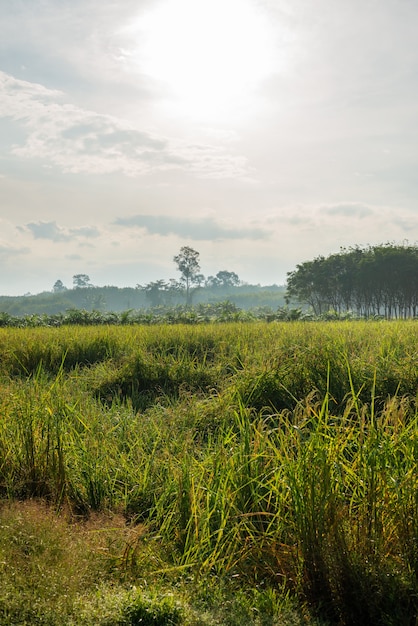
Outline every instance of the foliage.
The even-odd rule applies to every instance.
[[[85,326],[0,329],[0,491],[3,501],[0,513],[1,584],[0,613],[2,623],[96,624],[169,623],[202,624],[302,624],[295,610],[283,618],[287,601],[305,608],[304,612],[340,626],[413,624],[418,609],[417,396],[418,382],[416,321],[292,323]],[[65,544],[65,515],[75,524],[87,524],[110,513],[121,518],[84,535],[99,543],[86,549],[80,573],[75,567],[80,543]],[[18,523],[20,502],[28,502],[39,497],[61,514],[49,530],[48,523],[35,523],[37,512]],[[66,593],[67,572],[72,577]],[[7,503],[15,503],[9,516]]]
[[[235,272],[231,272],[224,270],[217,272],[216,276],[209,276],[206,281],[206,286],[218,288],[221,288],[237,286],[240,284],[240,280],[238,276]]]
[[[180,282],[184,285],[186,293],[186,305],[191,305],[192,299],[192,286],[195,285],[199,286],[203,281],[204,277],[200,273],[199,252],[188,246],[185,246],[180,249],[180,253],[174,257],[174,261],[181,274]]]
[[[128,310],[134,310],[146,314],[154,307],[153,301],[147,293],[152,289],[158,288],[158,306],[170,307],[174,308],[184,303],[184,291],[176,280],[172,279],[168,281],[162,281],[162,286],[155,286],[152,282],[144,286],[139,285],[135,288],[120,288],[112,286],[68,289],[60,293],[48,292],[29,296],[0,296],[0,315],[5,314],[15,317],[24,317],[30,315],[51,316],[60,314],[65,315],[68,310],[77,309],[84,309],[90,311],[94,308],[100,308],[102,312],[121,314]],[[213,287],[203,286],[193,293],[193,300],[196,306],[205,305],[215,305],[227,301],[231,302],[238,308],[245,310],[267,308],[272,311],[285,304],[285,292],[284,287],[271,286],[262,288],[258,285],[240,285],[235,287]]]
[[[220,301],[215,303],[199,304],[193,307],[181,305],[173,306],[158,305],[150,309],[131,310],[118,312],[104,312],[96,309],[90,310],[83,308],[68,308],[65,314],[39,314],[25,315],[20,317],[11,315],[7,313],[0,313],[0,327],[25,327],[75,325],[125,325],[140,324],[144,325],[165,324],[196,324],[210,322],[247,321],[259,319],[263,319],[272,314],[271,309],[262,309],[252,312],[239,309],[235,304],[229,301]]]
[[[126,525],[122,516],[105,513],[85,519],[68,519],[40,502],[32,500],[21,503],[4,503],[0,509],[0,553],[2,561],[0,571],[0,623],[4,626],[14,626],[18,624],[53,626],[124,626],[139,624],[158,625],[183,624],[191,626],[241,625],[243,616],[249,626],[274,623],[272,617],[275,613],[282,618],[286,615],[286,621],[276,622],[292,626],[300,626],[302,622],[287,601],[274,592],[261,589],[246,595],[236,587],[228,588],[226,584],[208,580],[199,585],[189,581],[185,585],[180,579],[173,590],[163,581],[150,584],[138,579],[135,585],[123,579],[114,565],[119,562],[119,555],[138,533],[137,527]],[[193,585],[193,592],[187,594],[187,588]]]
[[[288,274],[288,299],[309,304],[317,316],[332,310],[338,314],[352,310],[356,315],[367,317],[380,316],[387,318],[416,317],[418,313],[418,247],[410,245],[397,246],[388,244],[374,247],[342,249],[340,253],[331,255],[326,258],[321,256],[313,260],[298,265],[296,269]]]
[[[168,282],[161,279],[162,280],[152,281],[143,287],[139,285],[137,287],[145,292],[148,299],[152,307],[163,306],[167,306],[171,305],[178,295],[182,287],[180,283],[173,279]]]
[[[90,277],[86,274],[77,274],[73,276],[73,284],[75,288],[84,288],[89,287],[91,286],[90,281]]]
[[[53,292],[56,293],[61,293],[66,291],[67,289],[61,280],[58,279],[54,284],[53,287]]]

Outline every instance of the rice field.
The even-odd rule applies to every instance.
[[[345,322],[239,323],[163,326],[0,328],[0,624],[263,624],[416,625],[418,608],[418,325],[415,321]]]

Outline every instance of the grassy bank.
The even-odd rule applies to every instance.
[[[417,455],[418,327],[416,322],[341,322],[337,323],[261,323],[190,326],[0,329],[1,422],[0,427],[0,523],[1,569],[0,624],[303,624],[416,624],[418,585],[418,524]]]

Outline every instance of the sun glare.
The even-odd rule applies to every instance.
[[[138,24],[138,62],[142,71],[161,85],[165,92],[171,108],[184,115],[202,120],[221,119],[251,107],[256,87],[274,70],[273,33],[266,15],[250,0],[162,0],[153,10],[142,16]]]

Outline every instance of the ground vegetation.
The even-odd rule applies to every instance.
[[[418,487],[416,470],[418,449],[418,325],[413,321],[255,322],[251,323],[71,326],[0,329],[0,624],[69,625],[93,624],[278,625],[416,625],[418,586]]]

